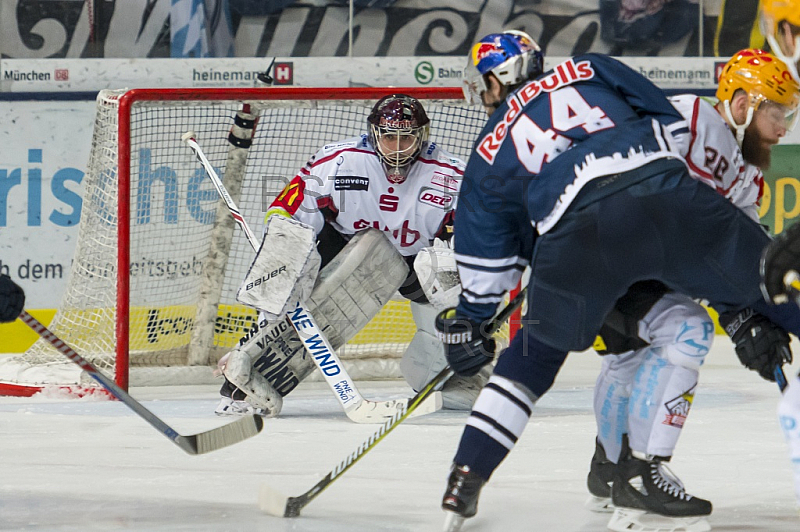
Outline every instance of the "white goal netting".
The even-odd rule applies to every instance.
[[[366,133],[366,118],[373,103],[393,89],[198,89],[168,90],[102,91],[98,96],[91,156],[83,183],[84,193],[79,237],[66,292],[50,328],[96,366],[123,382],[130,369],[134,385],[154,381],[184,382],[187,374],[207,375],[220,357],[236,343],[256,318],[254,311],[237,303],[234,296],[254,253],[224,207],[218,213],[219,197],[193,153],[180,138],[188,130],[193,130],[207,157],[219,173],[254,232],[259,235],[266,207],[311,155],[325,144]],[[407,303],[397,297],[339,353],[356,377],[397,377],[396,362],[415,331]],[[458,96],[461,89],[428,89],[419,96],[431,120],[431,138],[465,161],[486,119],[482,108],[468,108]],[[0,367],[0,381],[25,386],[80,384],[80,370],[41,340],[27,352]],[[227,139],[236,122],[236,135],[247,137],[250,119],[257,119],[251,147],[234,146]]]

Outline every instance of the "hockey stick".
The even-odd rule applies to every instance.
[[[345,472],[395,428],[401,423],[431,394],[441,387],[454,373],[450,366],[446,366],[410,400],[409,405],[405,407],[366,440],[310,489],[301,495],[294,497],[288,497],[266,485],[262,485],[259,495],[259,505],[261,510],[272,515],[286,517],[296,517],[300,515],[300,511]],[[493,320],[489,329],[490,333],[494,334],[513,313],[521,306],[528,288],[524,288],[513,298]]]
[[[800,275],[794,270],[790,270],[784,277],[784,284],[789,294],[796,303],[800,306]],[[782,366],[776,366],[773,373],[776,382],[779,387],[781,392],[785,391],[786,387],[788,386],[788,382],[784,372]]]
[[[263,429],[263,421],[260,416],[243,417],[233,422],[211,430],[192,435],[181,435],[137,401],[59,338],[26,311],[23,310],[19,318],[34,331],[87,373],[106,390],[189,454],[195,455],[210,452],[234,444],[258,434]]]
[[[311,358],[317,366],[325,381],[331,389],[347,415],[353,421],[359,423],[383,423],[394,418],[408,407],[409,399],[403,399],[384,401],[369,401],[360,394],[336,353],[310,313],[302,304],[298,303],[297,307],[289,313],[289,320],[303,343]],[[206,157],[196,140],[195,132],[189,131],[182,136],[182,140],[193,150],[235,220],[256,252],[259,248],[259,242],[226,189],[222,181]],[[419,410],[418,415],[432,413],[441,408],[441,396],[436,396]],[[326,360],[324,369],[319,359],[323,355]]]

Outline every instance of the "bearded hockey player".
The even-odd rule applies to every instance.
[[[661,282],[645,281],[635,284],[615,306],[601,330],[598,351],[605,355],[595,389],[594,406],[599,433],[587,483],[592,496],[589,506],[598,511],[610,510],[612,496],[616,509],[609,525],[610,530],[654,530],[658,527],[681,527],[688,531],[706,530],[709,524],[701,517],[711,512],[710,502],[687,494],[680,483],[662,465],[671,458],[691,406],[698,381],[698,373],[714,337],[714,325],[704,308],[686,296],[669,292]],[[691,176],[715,189],[756,222],[763,183],[761,168],[769,168],[771,150],[792,126],[791,119],[800,99],[800,90],[783,62],[761,50],[754,49],[738,52],[722,70],[715,105],[694,95],[680,95],[669,99],[690,125],[691,139],[685,158]],[[722,315],[721,321],[736,344],[736,352],[743,364],[773,382],[775,369],[791,359],[788,333],[759,314],[749,309],[734,315]],[[647,488],[659,497],[661,506],[650,509],[641,493],[631,487],[627,477],[644,470],[655,482]],[[624,481],[614,488],[615,477]]]
[[[309,283],[314,286],[306,305],[335,349],[341,346],[368,322],[397,290],[410,301],[418,331],[401,360],[401,371],[413,389],[420,388],[446,364],[442,345],[433,334],[433,321],[437,310],[454,303],[460,290],[448,239],[464,164],[429,139],[430,122],[419,100],[397,93],[377,101],[367,119],[367,132],[359,137],[342,140],[322,147],[273,201],[267,213],[263,248],[274,254],[277,237],[270,234],[270,227],[289,217],[298,231],[309,231],[316,243],[310,262],[322,268],[318,278],[314,266],[296,284]],[[226,378],[216,414],[225,415],[254,411],[268,417],[280,413],[283,398],[315,369],[291,326],[278,315],[268,320],[262,315],[258,324],[220,363]],[[443,392],[444,407],[469,409],[485,376],[453,381]],[[308,260],[307,253],[297,249],[286,252],[299,262]]]

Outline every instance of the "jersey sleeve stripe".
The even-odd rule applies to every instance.
[[[487,258],[479,257],[457,253],[455,253],[456,261],[466,266],[482,266],[490,268],[494,268],[506,266],[512,266],[516,265],[527,266],[528,262],[526,259],[518,256],[514,256],[499,258]]]
[[[419,156],[418,162],[429,164],[449,169],[453,171],[459,175],[465,174],[463,168],[459,168],[455,166],[446,164],[435,160],[425,159]]]
[[[337,157],[342,153],[347,152],[352,152],[368,154],[372,154],[373,151],[354,148],[344,148],[346,149],[339,150],[325,157],[316,160],[311,166],[311,169],[319,165],[329,161]]]
[[[494,267],[488,266],[477,265],[456,261],[458,266],[478,271],[494,273],[516,270],[520,271],[524,270],[526,266],[521,264],[515,264],[504,266],[498,266]]]

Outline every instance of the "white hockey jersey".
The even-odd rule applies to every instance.
[[[466,164],[431,142],[424,146],[417,160],[412,164],[404,182],[390,182],[374,149],[368,141],[366,135],[323,146],[306,164],[271,204],[270,208],[282,208],[298,220],[310,225],[319,234],[326,221],[343,235],[351,235],[370,227],[382,230],[403,256],[415,256],[422,248],[432,245],[434,237],[441,236],[452,219],[464,170]]]
[[[759,168],[744,161],[742,153],[728,124],[711,103],[695,95],[688,94],[670,97],[670,102],[684,116],[690,127],[691,140],[685,157],[691,176],[712,187],[742,210],[755,221],[759,222],[759,205],[763,190],[763,174]]]

